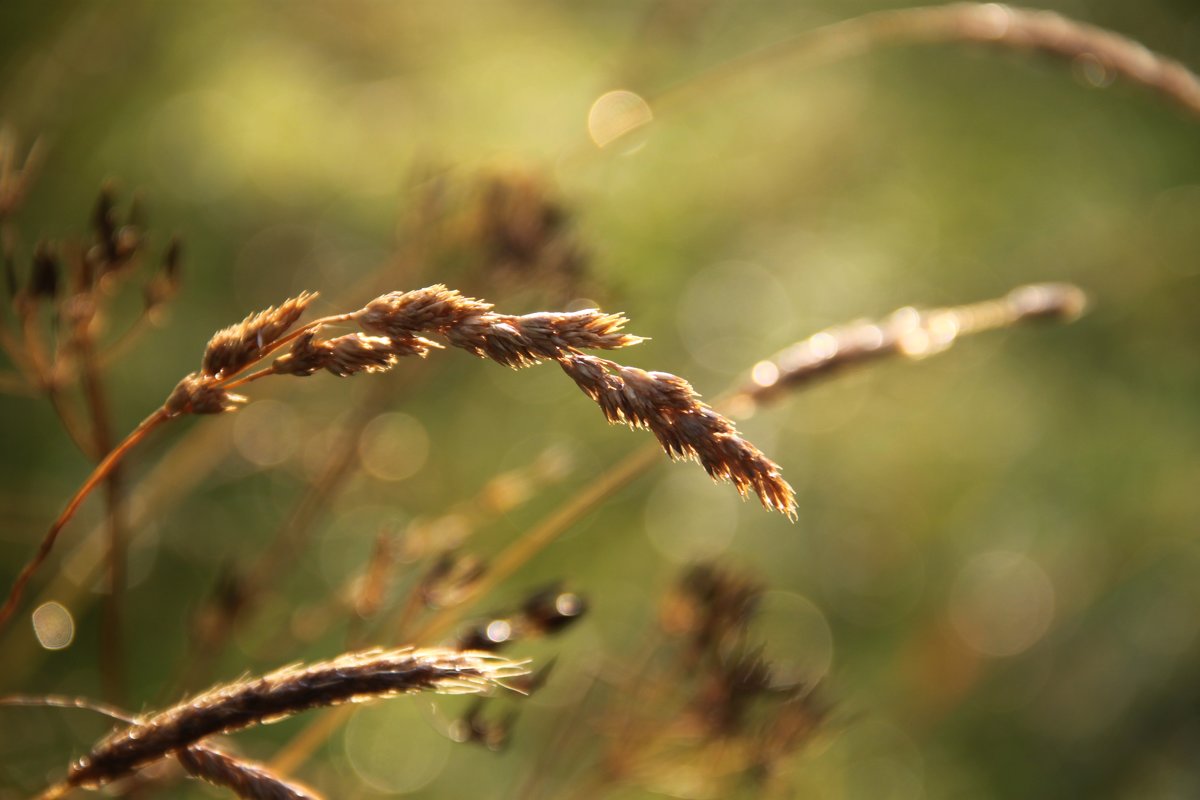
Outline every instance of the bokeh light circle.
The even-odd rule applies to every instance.
[[[963,642],[983,656],[1002,657],[1017,655],[1027,650],[1043,637],[1050,627],[1055,607],[1055,591],[1047,573],[1039,564],[1023,554],[1009,551],[992,551],[975,556],[959,571],[952,589],[949,604],[949,616],[954,629]]]

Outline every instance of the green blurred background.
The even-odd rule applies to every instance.
[[[49,144],[47,164],[19,221],[23,244],[83,233],[97,187],[107,178],[144,198],[155,253],[175,231],[186,243],[185,284],[159,327],[110,370],[116,430],[129,431],[196,363],[212,331],[303,289],[320,290],[319,314],[356,307],[371,295],[347,290],[392,261],[384,289],[446,281],[515,314],[585,298],[628,314],[646,343],[623,354],[625,363],[684,374],[709,398],[741,380],[755,362],[820,327],[910,304],[933,306],[992,297],[1026,281],[1071,280],[1088,290],[1093,308],[1079,323],[984,335],[923,363],[892,362],[825,382],[743,422],[745,434],[778,462],[800,495],[797,525],[709,483],[697,467],[664,463],[575,528],[476,609],[503,608],[559,577],[590,600],[589,617],[559,638],[514,647],[512,654],[559,659],[551,688],[528,701],[506,754],[451,744],[439,730],[462,703],[389,702],[366,708],[297,774],[333,797],[511,795],[575,701],[576,676],[625,662],[654,625],[660,595],[694,558],[721,557],[762,577],[771,588],[760,632],[770,655],[820,678],[835,711],[826,733],[789,764],[798,796],[819,798],[1200,797],[1200,175],[1198,120],[1123,82],[1098,89],[1073,65],[956,45],[888,50],[816,69],[771,63],[663,111],[634,141],[600,150],[588,140],[588,111],[603,92],[624,88],[651,98],[716,63],[821,24],[896,4],[863,0],[635,2],[15,2],[0,6],[0,120]],[[261,403],[222,418],[188,420],[161,434],[130,465],[131,484],[193,428],[224,446],[216,466],[138,529],[131,545],[126,626],[130,708],[162,706],[193,652],[187,626],[225,565],[252,561],[294,505],[347,411],[380,380],[396,389],[380,425],[399,451],[358,468],[256,624],[243,631],[207,677],[214,680],[341,651],[342,626],[303,642],[301,613],[362,569],[377,531],[445,512],[552,445],[569,452],[572,471],[484,526],[468,547],[486,558],[648,436],[606,426],[594,407],[553,367],[514,372],[450,351],[384,376],[263,386]],[[488,275],[469,247],[454,251],[454,224],[429,233],[429,182],[458,187],[492,174],[521,175],[561,199],[587,270],[569,298],[513,275]],[[89,470],[42,399],[1,395],[0,574],[6,587],[50,519]],[[99,593],[71,593],[74,643],[53,653],[37,646],[27,616],[0,641],[0,690],[98,696]],[[79,711],[0,709],[0,797],[26,797],[109,727]],[[1064,0],[1046,6],[1121,32],[1192,65],[1200,65],[1200,12],[1191,0]],[[237,736],[244,753],[265,760],[302,727],[303,718]],[[101,519],[97,497],[62,539],[64,555]],[[173,796],[212,796],[186,782],[155,791]],[[134,290],[110,324],[138,310]],[[402,571],[394,596],[402,599],[415,574]]]

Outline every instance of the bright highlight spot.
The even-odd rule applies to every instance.
[[[62,605],[56,602],[47,602],[35,609],[31,615],[31,619],[35,634],[41,646],[48,650],[58,650],[63,649],[70,645],[74,636],[74,621],[69,611]]]
[[[769,387],[774,385],[779,379],[779,369],[772,361],[761,361],[754,366],[752,373],[752,379],[756,385],[763,387]]]
[[[602,148],[652,121],[653,114],[649,105],[641,96],[626,90],[614,90],[601,95],[593,104],[589,112],[587,124],[589,134],[595,144]]]
[[[508,641],[512,634],[512,628],[510,623],[505,620],[495,620],[488,624],[486,631],[486,636],[488,640],[497,643],[502,643]]]

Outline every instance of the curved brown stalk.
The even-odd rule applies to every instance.
[[[1129,37],[1049,11],[1012,7],[994,3],[954,3],[946,5],[879,11],[813,29],[752,52],[722,62],[677,85],[646,97],[655,113],[710,100],[713,88],[742,78],[760,68],[784,62],[826,64],[869,53],[888,46],[961,43],[1042,54],[1066,60],[1085,59],[1101,69],[1151,90],[1193,116],[1200,116],[1200,78],[1181,62],[1154,52]],[[649,118],[617,135],[623,136],[649,122]]]
[[[96,487],[108,478],[121,462],[125,455],[146,438],[150,432],[169,419],[166,409],[159,408],[140,423],[123,441],[110,451],[96,467],[70,500],[43,538],[35,554],[19,572],[4,604],[0,609],[0,632],[6,626],[18,607],[28,582],[48,557],[62,529],[73,517],[81,504]]]

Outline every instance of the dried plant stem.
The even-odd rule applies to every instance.
[[[229,350],[244,358],[219,379],[215,373],[204,382],[194,381],[200,390],[175,401],[178,391],[191,377],[185,379],[164,405],[152,413],[124,440],[107,454],[72,498],[44,536],[35,555],[20,571],[0,612],[0,632],[5,627],[18,607],[26,585],[48,557],[61,531],[90,493],[113,475],[124,456],[141,442],[154,428],[186,411],[201,413],[219,410],[233,397],[225,389],[225,383],[308,330],[354,318],[351,313],[317,319],[283,336],[283,331],[257,347],[244,342],[240,343],[243,353],[236,350],[238,343],[230,338],[240,332],[245,336],[251,321],[259,323],[258,337],[262,338],[261,329],[271,324],[287,328],[299,315],[314,295],[300,297],[279,309],[271,309],[232,328],[218,333],[209,347],[206,359],[214,352],[220,336],[227,335],[220,343],[227,349],[219,351],[219,357],[227,357]],[[31,350],[35,366],[43,375],[44,356],[35,345]],[[213,408],[200,408],[202,402],[211,403]],[[36,337],[26,336],[31,343],[36,342]]]
[[[1200,117],[1200,77],[1179,61],[1154,52],[1126,36],[1049,11],[1011,7],[994,3],[962,3],[873,12],[807,31],[774,44],[718,64],[675,86],[647,97],[656,114],[711,100],[713,90],[763,68],[783,63],[826,64],[870,53],[887,46],[964,43],[1047,55],[1067,60],[1085,59],[1125,79],[1149,89],[1190,114]]]
[[[58,384],[56,376],[49,375],[39,381],[41,389],[61,423],[70,440],[81,453],[86,457],[93,460],[100,457],[94,445],[87,435],[85,427],[78,417],[74,409],[69,405]]]
[[[190,747],[212,734],[229,733],[315,708],[424,691],[450,693],[479,692],[503,684],[503,680],[525,674],[524,665],[489,654],[440,649],[405,649],[356,652],[313,665],[287,667],[260,677],[219,686],[161,712],[139,718],[135,723],[101,740],[88,755],[72,764],[65,780],[47,790],[42,798],[57,797],[73,787],[97,788],[129,774],[180,749]]]
[[[551,544],[560,536],[615,494],[661,461],[656,448],[648,446],[634,451],[600,476],[586,485],[566,502],[512,543],[490,562],[484,575],[467,590],[460,603],[444,609],[413,632],[397,631],[397,635],[411,641],[429,641],[445,634],[461,615],[462,610],[487,594],[518,571],[532,558]]]
[[[663,97],[680,98],[687,91],[729,79],[751,68],[778,61],[803,58],[831,61],[864,53],[889,45],[944,43],[968,43],[1041,53],[1067,59],[1089,57],[1123,77],[1156,92],[1191,113],[1200,115],[1200,78],[1176,60],[1152,52],[1135,40],[1105,29],[1070,19],[1055,12],[1011,7],[998,4],[958,3],[945,5],[876,12],[817,29],[720,65],[689,83],[688,87]]]
[[[161,407],[146,418],[119,444],[106,455],[72,497],[42,540],[34,556],[21,569],[0,612],[0,632],[5,627],[17,609],[27,584],[49,555],[59,534],[94,488],[101,484],[121,462],[125,455],[140,443],[156,428],[169,419],[166,411]]]
[[[124,589],[124,548],[121,515],[121,473],[118,462],[109,472],[104,481],[105,520],[108,532],[107,566],[108,590],[105,600],[100,644],[101,650],[101,673],[106,696],[111,700],[120,700],[124,693],[123,635],[122,630],[122,596]],[[86,404],[92,425],[94,453],[107,455],[113,448],[113,435],[109,407],[92,338],[85,332],[77,337],[82,368],[81,378]]]
[[[730,400],[735,405],[743,400],[762,401],[798,388],[811,381],[852,366],[890,357],[920,359],[948,350],[960,337],[1038,320],[1072,321],[1081,315],[1086,305],[1085,293],[1070,284],[1032,284],[1016,288],[1003,297],[962,306],[924,310],[908,307],[899,309],[880,321],[864,321],[827,329],[799,342],[755,367],[751,382]]]
[[[38,328],[38,319],[34,313],[25,313],[23,320],[23,339],[25,346],[20,351],[24,355],[29,368],[31,380],[46,396],[72,442],[87,457],[97,459],[101,457],[74,410],[68,405],[61,389],[60,380],[43,347],[41,333]],[[13,347],[20,347],[14,343]]]

